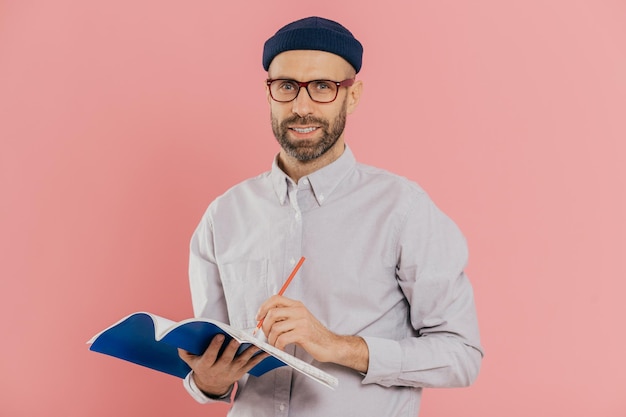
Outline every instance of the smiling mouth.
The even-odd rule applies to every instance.
[[[301,128],[292,127],[289,129],[293,130],[298,133],[304,134],[312,132],[318,129],[317,127],[313,127]]]

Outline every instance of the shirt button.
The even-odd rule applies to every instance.
[[[302,183],[306,185],[307,185],[309,184],[309,180],[305,178],[305,179],[302,180]]]
[[[300,213],[296,212],[295,214],[295,218],[297,221],[300,217]]]
[[[289,259],[291,260],[289,261],[291,265],[294,265],[295,263],[296,262],[294,258],[291,258],[293,259]]]
[[[284,404],[280,404],[279,409],[281,412],[285,410],[285,406]]]
[[[325,199],[324,195],[320,195],[319,198],[320,201],[323,201]]]

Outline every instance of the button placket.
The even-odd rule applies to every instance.
[[[297,261],[302,255],[301,251],[302,245],[303,228],[302,219],[302,214],[298,198],[298,187],[293,183],[288,183],[288,193],[290,206],[293,211],[290,232],[285,241],[284,266],[283,272],[285,280],[295,265]]]

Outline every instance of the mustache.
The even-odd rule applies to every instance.
[[[319,125],[324,127],[328,127],[328,122],[325,120],[310,116],[303,117],[296,115],[283,120],[281,124],[284,128],[288,125],[303,125],[314,124]]]

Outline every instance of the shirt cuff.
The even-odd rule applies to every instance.
[[[198,403],[203,404],[220,401],[223,402],[230,402],[230,397],[232,393],[234,385],[223,395],[219,397],[210,397],[208,396],[198,388],[193,378],[193,371],[190,371],[184,379],[183,384],[188,393],[195,399]]]
[[[387,387],[394,385],[401,373],[402,365],[402,350],[398,341],[374,337],[363,337],[368,347],[369,353],[369,357],[368,370],[362,383],[367,384],[375,383]]]

